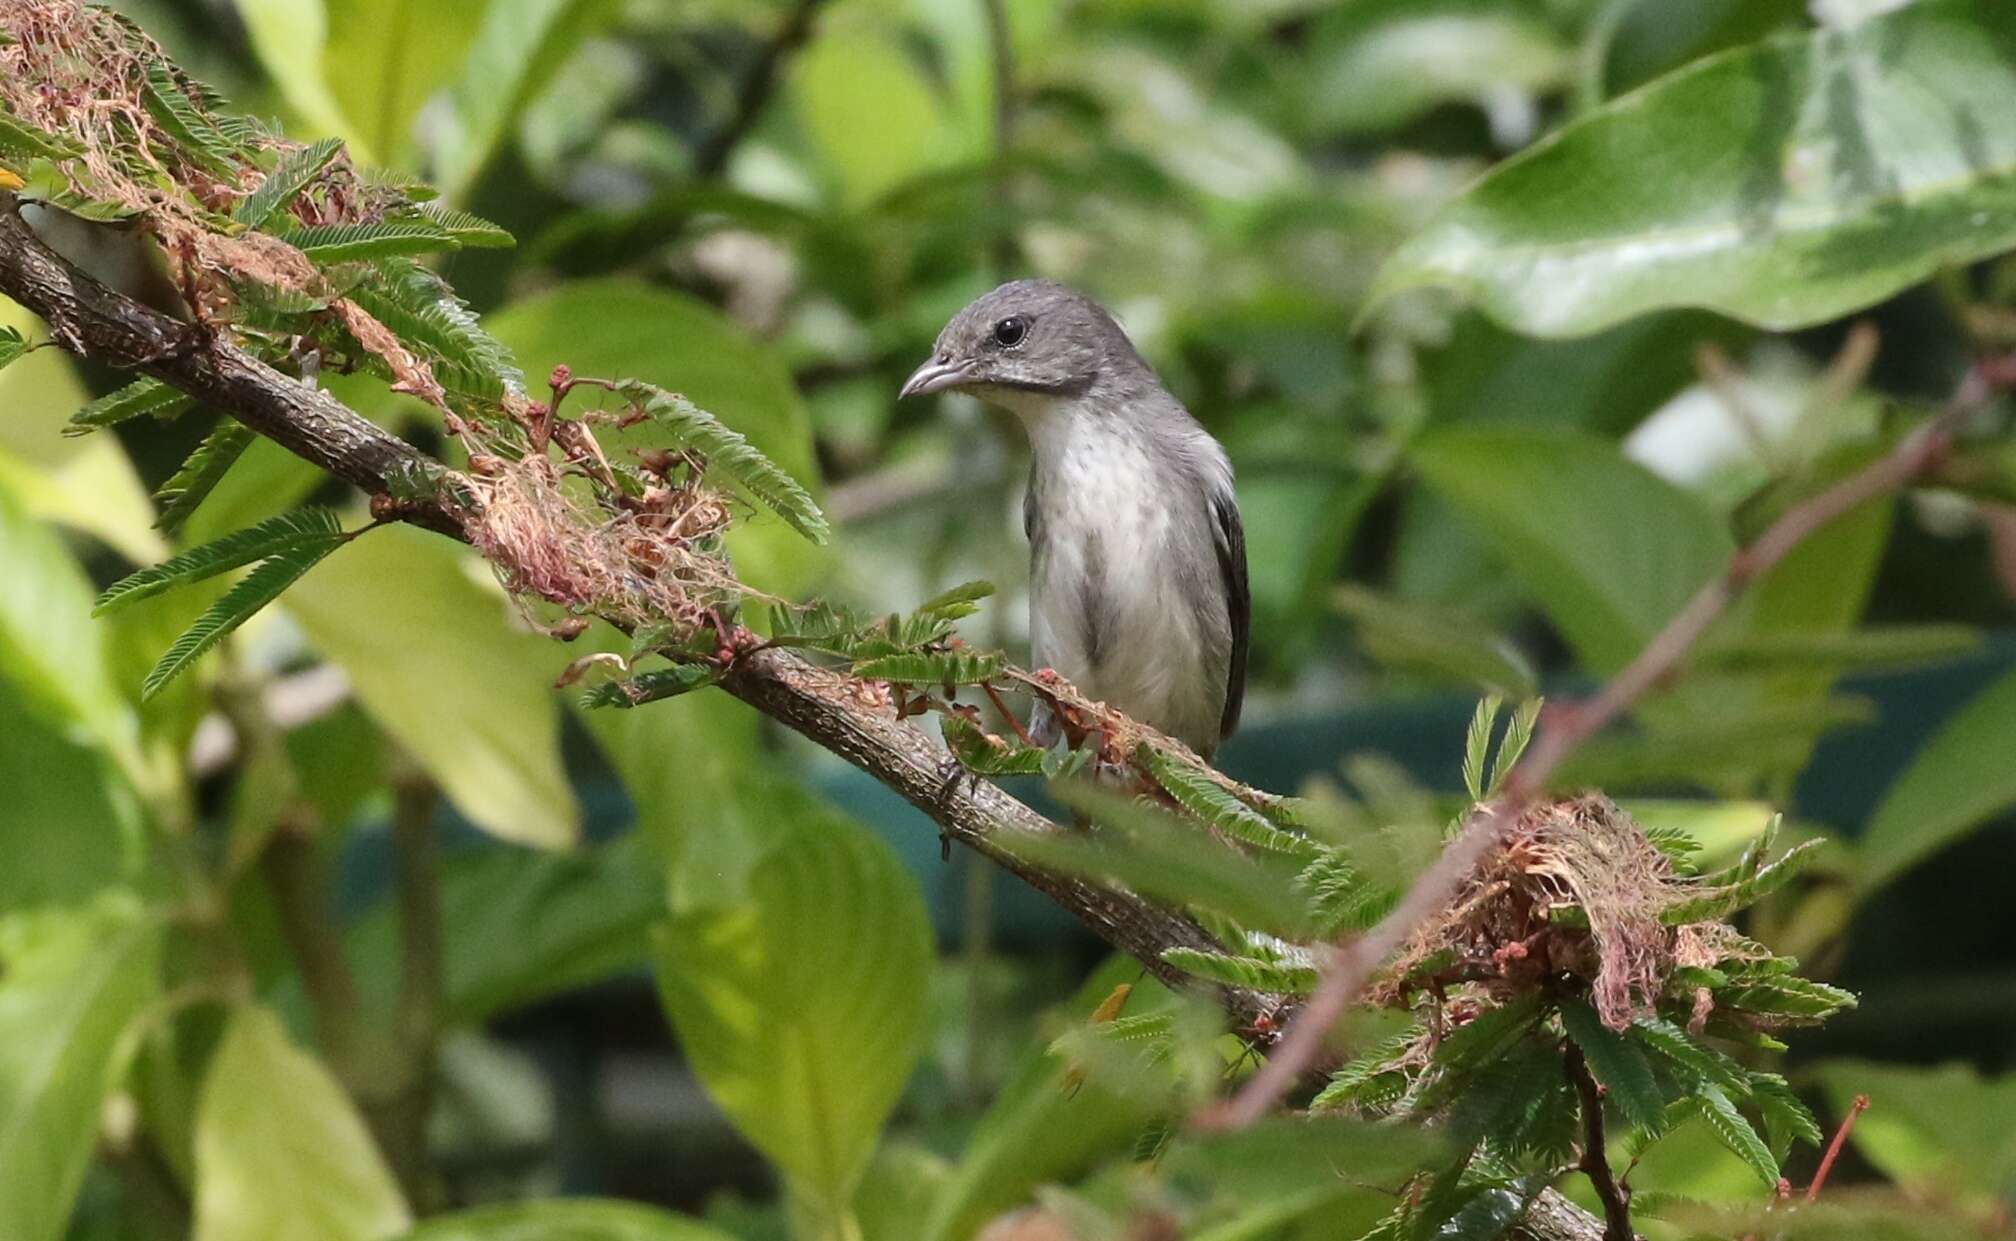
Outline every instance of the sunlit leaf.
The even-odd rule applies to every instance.
[[[731,1235],[659,1207],[613,1199],[559,1198],[494,1204],[434,1216],[401,1237],[399,1241],[732,1241]]]
[[[232,1011],[204,1079],[195,1120],[194,1238],[198,1241],[389,1241],[405,1232],[412,1220],[395,1181],[349,1097],[319,1060],[295,1046],[271,1011],[247,1003]]]
[[[1925,0],[1861,25],[1784,37],[1698,62],[1580,119],[1503,164],[1440,212],[1394,256],[1379,280],[1377,295],[1425,284],[1454,286],[1505,323],[1539,335],[1579,335],[1661,306],[1705,306],[1773,329],[1812,325],[1876,302],[1944,267],[2016,246],[2016,120],[1978,105],[2016,92],[2016,10],[1973,0]]]
[[[160,927],[148,921],[128,898],[108,898],[97,903],[0,917],[0,1233],[13,1241],[55,1241],[68,1235],[69,1215],[95,1146],[105,1098],[123,1076],[122,1045],[127,1028],[159,989]]]
[[[502,141],[513,119],[612,6],[601,0],[493,0],[485,9],[458,76],[450,85],[436,130],[432,134],[434,180],[448,200],[461,201]]]
[[[830,1219],[840,1217],[922,1045],[925,983],[933,956],[933,940],[916,887],[896,857],[864,828],[829,813],[808,812],[778,829],[769,852],[750,874],[748,899],[677,914],[661,928],[655,951],[660,991],[686,1054],[712,1098],[755,1146],[788,1175],[794,1189]]]
[[[465,553],[442,538],[407,527],[388,527],[332,558],[290,592],[285,605],[319,651],[344,669],[366,711],[425,767],[457,809],[483,829],[504,839],[549,847],[567,845],[578,835],[579,811],[558,758],[559,728],[551,681],[568,658],[555,644],[513,627],[507,600],[469,575]]]

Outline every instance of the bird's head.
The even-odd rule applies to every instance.
[[[1027,402],[1083,395],[1107,377],[1145,365],[1114,319],[1093,300],[1055,282],[1031,279],[1007,283],[983,295],[959,312],[940,333],[931,357],[911,375],[899,394],[904,398],[951,390],[963,391],[1013,407]]]

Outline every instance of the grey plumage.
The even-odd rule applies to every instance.
[[[1246,675],[1250,608],[1243,534],[1230,465],[1222,449],[1166,389],[1111,316],[1092,300],[1051,281],[1005,283],[962,310],[940,334],[933,356],[905,383],[904,396],[958,388],[1017,414],[1030,435],[1034,458],[1024,513],[1031,550],[1031,632],[1035,663],[1054,668],[1089,694],[1209,755],[1238,723]]]

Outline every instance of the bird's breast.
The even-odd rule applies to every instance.
[[[1176,563],[1183,555],[1209,553],[1190,528],[1195,497],[1138,436],[1092,427],[1047,445],[1040,440],[1032,487],[1031,631],[1035,662],[1056,669],[1090,695],[1163,730],[1209,747],[1222,703],[1223,673],[1212,674],[1194,603],[1181,597],[1182,582],[1196,579]]]

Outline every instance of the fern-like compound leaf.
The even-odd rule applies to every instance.
[[[159,565],[136,572],[108,587],[94,604],[93,616],[100,616],[175,587],[202,580],[272,556],[317,548],[332,550],[347,538],[334,511],[315,507],[286,513],[190,550]]]
[[[831,534],[824,513],[803,487],[740,434],[682,396],[633,380],[618,385],[618,391],[670,434],[675,447],[702,455],[709,471],[726,477],[809,539],[822,545]]]
[[[225,637],[274,600],[343,542],[339,540],[287,550],[263,561],[214,603],[180,636],[144,679],[141,700],[149,700]]]

